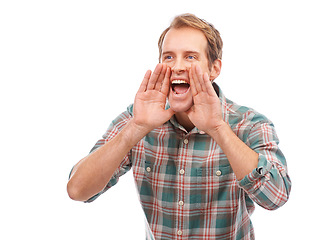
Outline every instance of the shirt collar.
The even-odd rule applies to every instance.
[[[196,133],[201,134],[205,134],[205,132],[200,130],[196,127],[195,127],[189,132],[181,125],[180,125],[176,119],[175,114],[169,121],[173,126],[174,128],[179,129],[185,133],[186,134],[191,134]]]

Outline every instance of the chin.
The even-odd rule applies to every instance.
[[[170,98],[169,101],[170,107],[174,112],[178,113],[185,112],[189,110],[193,105],[193,101],[192,100],[187,102],[180,102],[170,101]]]

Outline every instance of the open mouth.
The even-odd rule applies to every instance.
[[[175,94],[183,94],[187,92],[190,86],[190,84],[183,80],[173,80],[171,84],[172,89]]]

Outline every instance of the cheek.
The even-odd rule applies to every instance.
[[[206,63],[208,62],[204,63],[204,61],[201,65],[201,66],[203,73],[207,72],[209,75],[210,73],[211,72],[208,64]]]
[[[164,61],[165,64],[172,69],[174,66],[174,64],[171,60],[170,62]]]

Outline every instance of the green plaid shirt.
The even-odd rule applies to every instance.
[[[219,95],[222,105],[223,117],[238,137],[259,155],[258,167],[240,181],[237,181],[227,158],[217,143],[208,135],[196,128],[188,132],[173,118],[162,126],[152,131],[143,139],[128,153],[104,190],[92,198],[88,202],[95,200],[98,196],[116,184],[120,176],[132,168],[135,181],[140,197],[140,201],[147,220],[146,239],[177,239],[181,240],[202,239],[254,239],[254,232],[250,217],[254,210],[254,202],[267,209],[275,209],[281,206],[287,201],[291,186],[287,171],[285,158],[278,147],[278,139],[273,124],[264,116],[247,107],[240,106],[227,99],[220,90]],[[132,117],[133,107],[131,104],[127,110],[117,117],[108,128],[102,139],[98,141],[92,150],[93,151],[117,135]]]

